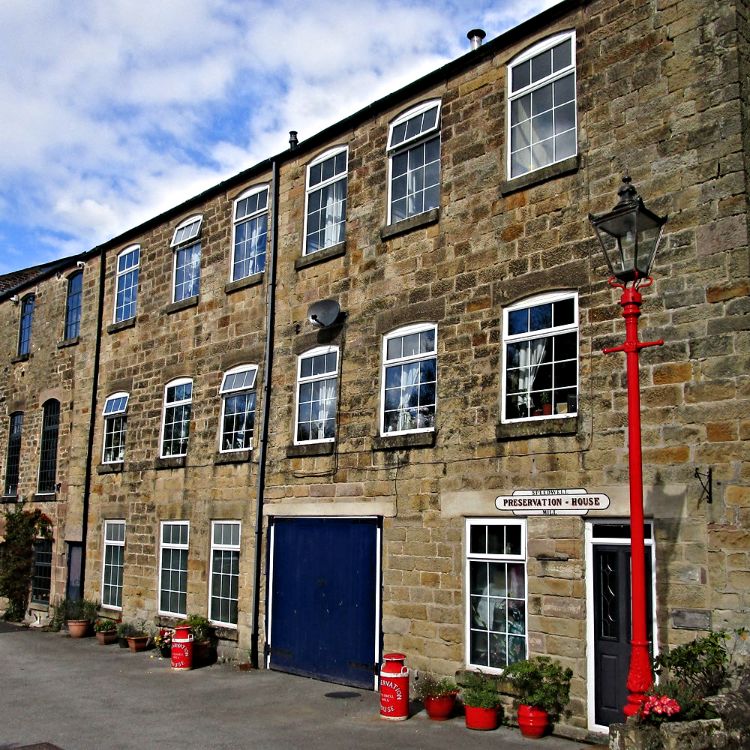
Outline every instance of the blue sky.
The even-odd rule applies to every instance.
[[[314,0],[74,0],[10,0],[0,4],[0,26],[3,30],[3,65],[0,75],[0,155],[0,274],[87,250],[287,147],[289,130],[298,130],[300,141],[469,50],[468,30],[483,27],[489,40],[556,2],[552,0],[400,0]]]

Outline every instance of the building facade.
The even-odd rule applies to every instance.
[[[666,342],[641,354],[644,488],[651,633],[655,650],[683,642],[711,628],[747,622],[750,399],[748,317],[748,3],[568,0],[303,142],[91,252],[104,278],[99,307],[90,288],[97,358],[79,344],[81,391],[55,397],[79,416],[81,437],[91,431],[90,472],[70,428],[69,473],[89,482],[85,590],[113,614],[166,625],[195,612],[215,623],[222,654],[278,669],[371,688],[383,652],[403,651],[411,667],[446,674],[469,668],[500,674],[508,661],[547,653],[574,669],[572,701],[561,731],[580,736],[619,719],[629,658],[629,543],[627,406],[623,355],[600,353],[624,340],[624,324],[587,214],[610,210],[626,171],[651,210],[669,217],[642,310],[641,337]],[[5,476],[11,468],[14,415],[25,412],[14,340],[6,343]],[[595,496],[608,500],[585,514],[560,514],[534,498]],[[5,296],[1,306],[15,337],[24,312]],[[50,397],[38,384],[28,398],[38,411]],[[39,375],[60,389],[59,368]],[[27,450],[19,477],[35,465]]]

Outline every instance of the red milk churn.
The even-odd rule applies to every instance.
[[[380,713],[382,718],[398,721],[409,719],[409,669],[404,665],[405,655],[400,653],[383,654],[384,663],[381,668],[380,675],[380,690],[381,704]]]
[[[180,671],[192,669],[193,651],[193,636],[190,626],[177,626],[172,640],[171,657],[171,669]]]

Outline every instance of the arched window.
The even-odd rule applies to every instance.
[[[306,190],[305,239],[304,254],[310,254],[322,249],[344,242],[345,234],[347,190],[347,170],[348,148],[344,146],[328,150],[308,164]]]
[[[64,338],[67,340],[78,337],[80,330],[80,325],[82,306],[82,289],[83,271],[79,271],[69,275],[67,288]]]
[[[57,455],[60,409],[59,401],[50,398],[43,406],[43,417],[41,441],[40,464],[38,483],[38,493],[54,493],[56,482]]]
[[[117,257],[116,286],[116,293],[114,317],[115,323],[134,318],[136,314],[136,306],[138,289],[140,246],[134,245],[123,250]]]
[[[333,346],[315,348],[298,357],[297,396],[297,408],[295,438],[295,443],[329,442],[335,440],[335,432],[338,374],[338,348]]]
[[[173,303],[199,295],[201,252],[201,245],[200,236],[202,221],[202,216],[198,215],[189,218],[179,224],[175,230],[171,244],[174,249]]]
[[[192,380],[188,378],[179,378],[166,385],[164,400],[161,447],[161,458],[183,456],[187,454],[192,404]]]
[[[268,223],[268,209],[269,189],[267,185],[253,187],[244,192],[235,200],[233,222],[233,254],[231,280],[236,281],[264,271],[267,245]]]

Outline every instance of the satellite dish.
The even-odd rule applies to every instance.
[[[315,328],[326,328],[334,324],[338,318],[340,313],[340,307],[337,301],[330,299],[319,301],[311,305],[308,310],[308,320]]]

